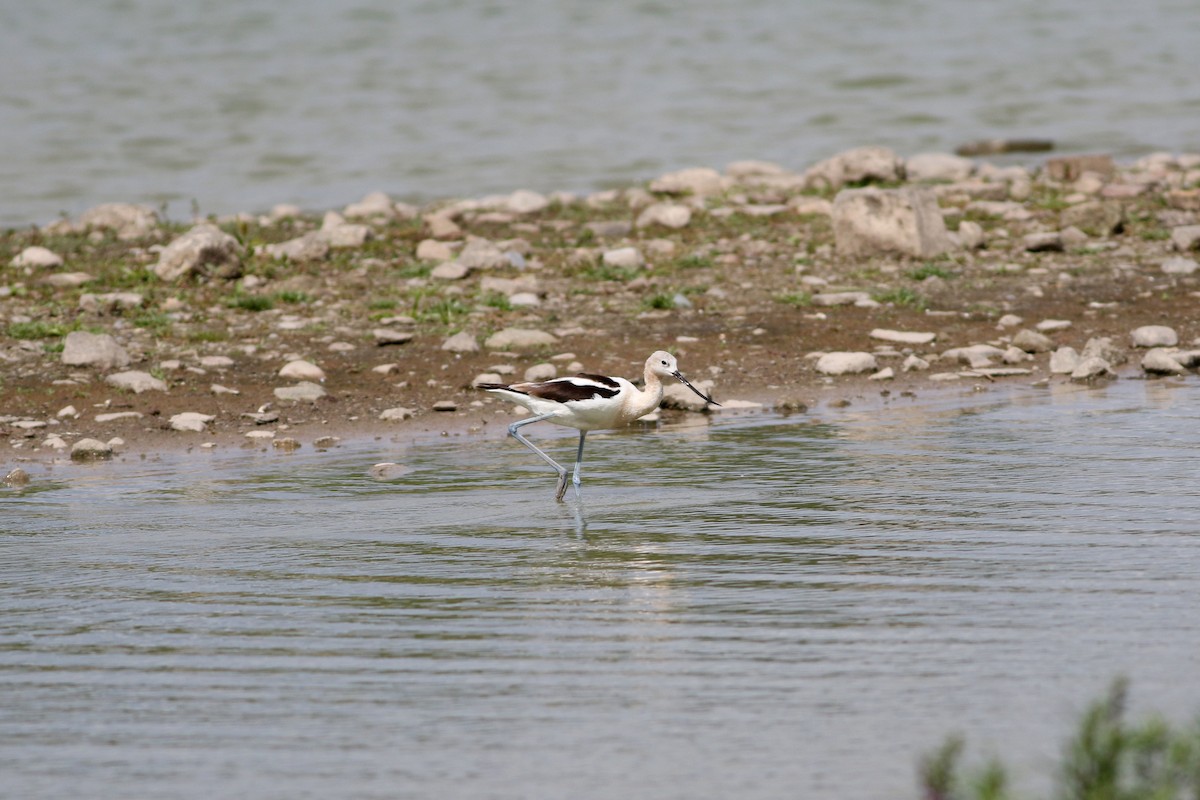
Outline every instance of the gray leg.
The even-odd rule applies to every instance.
[[[545,414],[532,417],[512,423],[508,428],[509,434],[537,455],[558,472],[559,478],[555,499],[561,502],[565,493],[568,476],[568,471],[561,465],[540,449],[534,445],[519,432],[520,427],[550,418],[552,414]]]
[[[577,499],[580,497],[581,468],[586,431],[580,431],[579,442],[577,453],[577,457],[573,472],[573,483]]]

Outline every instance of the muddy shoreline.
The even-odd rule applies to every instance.
[[[11,230],[0,235],[0,467],[66,462],[82,438],[112,444],[118,455],[219,448],[322,449],[342,440],[500,431],[515,418],[509,405],[472,387],[473,382],[586,371],[635,377],[650,351],[669,348],[692,381],[709,381],[716,398],[790,411],[946,391],[975,391],[1006,382],[1066,382],[1191,375],[1200,329],[1194,231],[1200,212],[1200,157],[1157,154],[1126,165],[1103,156],[1066,157],[1004,169],[947,155],[906,159],[869,147],[796,172],[759,162],[677,172],[643,185],[581,197],[524,192],[415,207],[378,194],[324,216],[282,206],[268,213],[177,224],[144,207],[116,205],[39,228]],[[941,228],[906,242],[855,239],[841,209],[852,192],[935,202]],[[1104,339],[1107,368],[1085,377],[1061,371],[1066,359]],[[116,351],[81,362],[74,334],[109,338]],[[821,356],[828,353],[864,354],[861,370],[837,374]],[[1147,325],[1169,329],[1174,339],[1139,341],[1132,332]],[[528,344],[493,337],[515,329],[544,335]],[[183,413],[199,414],[198,431],[177,430]],[[144,376],[142,385],[111,380],[129,372]],[[314,399],[285,399],[303,383]]]

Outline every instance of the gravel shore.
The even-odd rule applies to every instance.
[[[3,475],[26,461],[50,461],[202,447],[322,448],[349,437],[412,435],[447,430],[502,430],[515,411],[472,385],[595,371],[634,378],[649,352],[667,348],[678,355],[682,370],[730,409],[796,409],[886,393],[918,393],[949,385],[986,386],[1005,381],[1095,381],[1190,374],[1200,362],[1196,249],[1200,248],[1200,155],[1155,154],[1126,165],[1102,155],[1054,157],[1034,165],[1003,166],[947,154],[898,155],[884,148],[859,148],[796,172],[755,160],[676,172],[636,186],[581,197],[528,191],[414,207],[377,192],[339,211],[315,215],[294,207],[179,224],[144,206],[111,203],[71,220],[0,234],[0,425]],[[669,394],[670,413],[710,413]]]

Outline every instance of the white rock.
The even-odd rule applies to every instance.
[[[739,160],[727,164],[724,171],[727,176],[736,179],[740,179],[767,176],[781,176],[789,174],[786,169],[776,163],[760,160]]]
[[[288,203],[282,203],[272,206],[267,218],[274,223],[285,219],[302,217],[304,212],[300,206]]]
[[[124,412],[111,412],[98,414],[94,416],[94,421],[102,424],[110,422],[128,419],[141,419],[144,415],[140,412],[130,411]]]
[[[1002,358],[1005,351],[995,346],[984,344],[978,344],[965,347],[953,348],[942,353],[942,359],[959,362],[975,368],[988,366],[992,364],[994,358]]]
[[[809,168],[804,174],[805,185],[814,188],[839,189],[846,184],[867,181],[895,182],[901,179],[903,167],[902,161],[892,149],[881,147],[860,147],[840,153]]]
[[[1200,265],[1193,259],[1182,257],[1173,257],[1164,261],[1161,266],[1162,272],[1166,274],[1181,275],[1190,275],[1200,269]]]
[[[369,476],[373,479],[379,481],[385,481],[396,480],[411,471],[410,467],[392,462],[385,462],[373,465],[369,471]]]
[[[396,216],[395,208],[392,200],[385,192],[377,191],[369,194],[360,201],[346,206],[343,211],[343,216],[347,218],[375,218],[390,219]]]
[[[1016,364],[1031,360],[1035,357],[1034,356],[1017,347],[1010,345],[1004,352],[1001,358],[1004,363],[1009,364]]]
[[[275,388],[273,393],[276,398],[282,400],[315,402],[327,394],[324,388],[312,382],[304,381],[293,386]]]
[[[954,243],[948,234],[934,194],[930,189],[908,188],[888,190],[873,188],[843,190],[834,198],[832,219],[837,250],[844,257],[856,258],[893,254],[922,258],[934,257],[954,249]]]
[[[515,307],[535,307],[540,305],[541,301],[537,294],[530,292],[519,292],[510,295],[508,299],[510,304]]]
[[[702,167],[694,167],[662,175],[650,183],[651,192],[671,194],[689,194],[702,197],[718,194],[725,190],[730,183],[714,169]]]
[[[113,449],[111,445],[92,438],[84,438],[76,442],[71,448],[71,460],[83,461],[107,459],[113,456]]]
[[[99,294],[85,293],[80,296],[79,306],[81,310],[97,313],[108,313],[117,309],[128,310],[140,308],[146,300],[142,294],[134,292],[110,292]]]
[[[1115,345],[1110,337],[1092,337],[1085,345],[1081,353],[1081,359],[1097,357],[1107,361],[1110,365],[1124,363],[1128,358],[1126,352]]]
[[[667,228],[678,229],[685,227],[690,223],[692,215],[691,209],[683,205],[667,203],[657,203],[649,206],[640,213],[635,223],[638,228],[648,227],[652,225],[660,225]]]
[[[551,380],[558,376],[557,368],[553,363],[544,362],[532,366],[525,370],[524,375],[524,380],[528,382],[537,382]]]
[[[82,331],[73,331],[66,335],[61,360],[63,364],[75,366],[91,366],[106,370],[117,367],[123,367],[130,363],[129,355],[110,334],[93,334]]]
[[[44,439],[41,446],[57,450],[62,450],[67,448],[67,443],[62,437],[55,434],[53,434]]]
[[[56,413],[56,417],[60,419],[69,417],[74,418],[78,417],[79,412],[77,410],[73,405],[67,405],[61,409]]]
[[[458,257],[456,262],[469,269],[489,270],[507,267],[511,265],[510,261],[500,249],[491,241],[479,238],[471,238],[463,248]]]
[[[424,261],[444,262],[452,260],[454,256],[454,250],[447,243],[434,239],[424,239],[417,245],[416,254],[417,259]]]
[[[1054,346],[1053,340],[1043,334],[1027,329],[1023,329],[1014,336],[1012,344],[1029,353],[1035,353],[1048,352],[1052,350]]]
[[[1079,365],[1080,359],[1078,354],[1073,347],[1065,346],[1059,348],[1052,353],[1049,366],[1050,372],[1054,374],[1072,374]]]
[[[82,272],[59,272],[50,274],[41,280],[42,283],[57,288],[75,288],[91,281],[95,278],[88,273]]]
[[[865,352],[831,352],[823,355],[817,360],[816,371],[826,375],[838,375],[867,372],[877,370],[877,363],[873,354]]]
[[[523,275],[517,278],[504,278],[486,275],[481,278],[480,285],[480,291],[484,293],[493,292],[508,295],[523,291],[534,292],[541,292],[541,284],[534,275]]]
[[[910,181],[946,181],[953,182],[966,180],[974,170],[974,162],[969,159],[947,153],[923,153],[912,156],[905,161],[906,178]]]
[[[673,382],[664,386],[663,398],[661,407],[698,412],[707,408],[708,403],[704,398],[700,397],[682,384]],[[708,380],[695,382],[696,388],[711,396],[713,381]]]
[[[456,224],[447,211],[441,211],[436,213],[425,215],[423,220],[428,228],[430,236],[436,239],[450,239],[457,238],[462,235],[462,229]]]
[[[986,241],[984,231],[982,227],[979,223],[969,220],[962,220],[959,224],[956,232],[959,245],[964,249],[969,250],[975,250],[983,247]]]
[[[805,195],[798,195],[789,199],[787,205],[792,208],[797,215],[804,216],[832,216],[832,203],[827,199]]]
[[[1176,227],[1172,229],[1171,238],[1172,246],[1177,250],[1186,252],[1193,249],[1200,248],[1200,225],[1186,225]]]
[[[14,267],[49,268],[54,268],[62,266],[64,262],[61,256],[42,246],[31,246],[24,249],[10,261],[10,265]]]
[[[394,407],[385,410],[379,415],[379,419],[385,421],[401,421],[413,418],[416,412],[412,409],[404,407]]]
[[[504,384],[505,382],[499,372],[486,372],[475,375],[471,383],[472,387],[477,388],[484,384]]]
[[[206,430],[206,426],[215,419],[215,416],[204,414],[197,412],[183,412],[171,416],[169,422],[171,428],[177,431],[202,432]]]
[[[77,227],[82,230],[90,228],[114,230],[119,239],[126,240],[139,238],[151,232],[158,225],[158,215],[151,207],[124,203],[109,203],[92,208],[82,214],[77,222]]]
[[[382,346],[401,344],[407,343],[415,337],[415,333],[385,328],[377,328],[372,330],[372,335],[377,345]]]
[[[506,328],[488,338],[485,343],[486,348],[493,350],[503,350],[510,349],[521,350],[553,345],[557,343],[559,339],[551,334],[543,331],[517,328]]]
[[[826,306],[849,305],[860,305],[867,301],[871,300],[870,295],[866,292],[833,292],[829,293],[819,293],[812,296],[812,302],[817,305]]]
[[[1061,233],[1057,231],[1027,233],[1022,239],[1022,246],[1029,252],[1063,251],[1064,247]]]
[[[869,334],[870,338],[893,343],[916,345],[925,345],[933,342],[938,334],[931,332],[911,332],[886,329],[875,329]]]
[[[605,252],[602,257],[603,263],[610,266],[627,269],[634,269],[639,268],[645,263],[642,254],[634,247],[623,247],[611,250]]]
[[[310,362],[302,360],[292,360],[279,370],[278,376],[282,378],[309,381],[323,381],[326,376],[323,370]]]
[[[311,231],[303,235],[280,243],[270,244],[263,247],[263,252],[270,257],[277,260],[287,260],[293,262],[317,261],[325,259],[329,254],[331,248],[328,240],[320,231]]]
[[[273,439],[276,435],[274,431],[266,430],[253,430],[245,433],[243,437],[253,440],[262,440]]]
[[[906,372],[913,371],[923,371],[929,369],[930,366],[929,362],[915,355],[911,355],[906,358],[902,364],[902,371]]]
[[[1175,330],[1167,326],[1155,325],[1137,327],[1131,333],[1131,340],[1134,347],[1150,348],[1155,347],[1175,347],[1178,343],[1178,336]]]
[[[116,373],[106,376],[105,383],[120,389],[130,390],[137,394],[147,391],[161,391],[166,392],[168,388],[166,383],[146,372],[134,370]]]
[[[1012,314],[1004,314],[998,321],[998,326],[1003,327],[1014,327],[1022,324],[1024,320],[1019,316]]]
[[[1072,381],[1088,381],[1101,376],[1107,375],[1111,373],[1111,366],[1105,359],[1094,356],[1083,358],[1075,369],[1071,374]]]
[[[328,224],[329,216],[318,234],[332,249],[355,249],[361,247],[375,235],[369,225],[344,223],[338,224]]]
[[[208,369],[215,369],[220,370],[234,366],[234,360],[226,356],[216,355],[202,356],[199,361],[201,367]]]
[[[430,277],[440,280],[459,280],[464,278],[469,274],[470,268],[462,263],[450,261],[442,263],[435,267],[430,273]]]
[[[1142,369],[1147,373],[1160,374],[1181,374],[1186,372],[1185,367],[1176,360],[1168,350],[1161,348],[1153,348],[1146,353],[1141,362]]]
[[[530,214],[540,212],[549,206],[551,201],[546,196],[530,190],[517,190],[507,197],[504,207],[510,212],[517,214]]]
[[[201,223],[173,241],[164,248],[154,269],[155,274],[163,280],[172,281],[194,274],[208,274],[228,278],[237,277],[241,272],[241,258],[244,248],[235,238],[209,223]]]
[[[1061,320],[1047,319],[1037,323],[1035,327],[1037,331],[1044,333],[1066,330],[1072,326],[1072,322],[1067,320]]]
[[[894,369],[891,367],[887,367],[869,376],[869,380],[881,381],[884,380],[890,380],[894,379],[895,375]]]
[[[736,399],[723,399],[720,406],[712,406],[710,410],[716,413],[726,413],[740,411],[747,411],[760,410],[764,408],[764,404],[759,402]]]
[[[478,341],[475,335],[467,331],[461,331],[446,339],[441,346],[441,349],[452,352],[461,353],[478,352],[480,348]]]

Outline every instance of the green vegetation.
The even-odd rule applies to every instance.
[[[923,312],[928,305],[928,300],[922,295],[908,287],[900,287],[884,292],[873,294],[872,298],[878,302],[886,304],[892,304],[899,307],[906,307]]]
[[[310,295],[301,291],[286,290],[275,293],[274,299],[280,302],[288,304],[306,304],[310,303],[315,299]]]
[[[801,291],[777,295],[775,299],[779,302],[799,308],[803,308],[811,306],[812,302],[812,295],[808,292]]]
[[[457,298],[450,298],[439,298],[430,303],[426,304],[419,302],[415,304],[413,316],[420,322],[438,322],[444,326],[449,326],[457,320],[467,314],[470,310]]]
[[[1200,797],[1200,719],[1186,727],[1175,727],[1157,715],[1135,725],[1125,720],[1128,685],[1125,679],[1117,679],[1105,697],[1093,703],[1080,720],[1077,731],[1065,748],[1054,797],[1064,800],[1177,800]],[[1014,797],[1009,785],[1007,768],[996,758],[978,770],[968,772],[960,765],[965,741],[960,737],[950,737],[937,751],[923,758],[919,770],[923,796],[932,800],[1003,800]]]
[[[922,281],[930,277],[937,277],[943,279],[951,279],[956,275],[942,266],[927,262],[920,266],[907,272],[906,276],[915,281]]]
[[[434,265],[426,262],[415,262],[401,266],[398,270],[399,277],[407,279],[410,278],[427,278],[432,271]]]
[[[643,299],[642,304],[643,308],[649,310],[660,310],[671,309],[675,307],[674,296],[666,293],[657,293]]]
[[[157,312],[144,312],[134,317],[132,322],[136,327],[145,328],[158,335],[164,334],[171,329],[173,322],[170,317],[163,313]]]
[[[7,328],[6,332],[8,336],[15,339],[26,340],[56,338],[64,336],[73,328],[66,325],[39,321],[21,322],[11,323]]]
[[[253,312],[259,312],[269,310],[274,307],[274,302],[270,297],[262,295],[253,295],[236,292],[225,304],[231,308]]]
[[[503,311],[511,311],[513,307],[507,296],[499,292],[489,292],[482,297],[481,301],[483,305]]]
[[[203,329],[191,331],[187,334],[187,340],[192,343],[214,343],[228,340],[228,334],[225,330]]]
[[[713,266],[714,262],[711,256],[700,253],[691,253],[675,259],[674,264],[677,268],[689,269],[709,268]]]
[[[588,266],[578,271],[577,275],[588,280],[603,281],[612,281],[627,282],[634,279],[641,271],[637,268],[623,268],[601,263]]]

